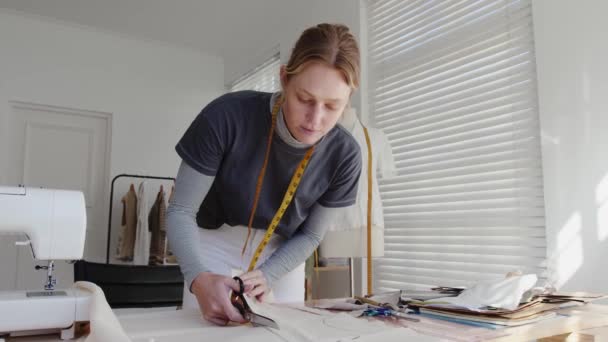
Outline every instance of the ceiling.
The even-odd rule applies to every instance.
[[[88,26],[99,30],[118,33],[136,38],[160,41],[179,46],[200,50],[210,54],[226,58],[243,53],[255,47],[256,37],[272,33],[279,15],[273,15],[273,9],[284,8],[286,2],[298,0],[134,0],[0,0],[0,8],[7,9],[37,16],[41,16],[81,26]]]

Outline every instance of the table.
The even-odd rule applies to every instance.
[[[196,315],[169,309],[155,310],[145,309],[131,310],[115,311],[125,330],[132,337],[134,342],[148,342],[153,337],[156,342],[179,340],[181,342],[200,341],[202,336],[207,340],[221,339],[223,342],[236,341],[246,336],[248,341],[282,341],[282,339],[265,329],[246,326],[239,326],[219,327],[203,321]],[[554,342],[561,341],[599,341],[608,340],[608,305],[588,304],[583,306],[573,307],[560,310],[555,318],[528,325],[500,330],[503,336],[486,340],[495,342],[524,341]],[[59,337],[49,335],[32,337],[9,338],[6,342],[23,342],[27,341],[46,342],[59,341]],[[413,323],[402,321],[404,326],[417,330],[417,323]],[[438,341],[443,339],[436,336]]]

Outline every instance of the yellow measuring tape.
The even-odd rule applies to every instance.
[[[367,179],[368,183],[367,206],[367,296],[371,296],[373,294],[372,283],[372,163],[372,150],[369,135],[367,128],[363,125],[368,152],[368,156]]]
[[[252,271],[255,267],[258,260],[287,209],[293,198],[307,166],[311,158],[314,151],[314,145],[307,150],[307,152],[297,167],[292,177],[289,185],[286,191],[280,206],[272,219],[262,240],[256,249],[249,265],[248,271]],[[254,202],[250,216],[248,227],[248,233],[247,238],[243,247],[242,254],[244,254],[251,232],[253,220],[257,207],[268,162],[273,135],[276,125],[277,115],[283,100],[283,95],[274,104],[272,112],[272,122],[268,138],[264,162],[259,174],[255,192]]]

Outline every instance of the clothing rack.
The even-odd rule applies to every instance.
[[[126,177],[131,178],[147,179],[166,180],[171,180],[175,182],[175,177],[167,177],[153,176],[130,174],[119,174],[113,178],[111,184],[110,201],[108,219],[107,239],[106,248],[106,264],[109,264],[110,256],[110,247],[111,239],[112,223],[113,201],[114,189],[115,183],[117,179]]]

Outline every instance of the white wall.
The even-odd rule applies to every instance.
[[[9,110],[8,101],[19,101],[112,113],[112,134],[111,174],[132,173],[171,176],[176,174],[179,158],[174,151],[175,144],[194,117],[206,103],[223,92],[224,77],[222,60],[202,53],[149,41],[142,41],[96,31],[92,29],[74,26],[0,10],[0,112]],[[3,173],[0,167],[0,182]],[[0,129],[7,126],[0,123]]]
[[[608,292],[608,273],[605,265],[608,258],[608,42],[608,21],[604,18],[608,10],[608,2],[601,0],[574,1],[566,0],[534,0],[533,12],[536,46],[539,104],[541,127],[549,266],[557,285],[566,290],[579,290]]]
[[[6,183],[8,166],[6,150],[11,148],[6,142],[8,125],[2,121],[10,109],[8,101],[21,101],[39,104],[110,113],[112,117],[112,133],[110,163],[110,179],[119,173],[125,173],[175,177],[180,160],[174,149],[175,144],[204,105],[224,92],[223,62],[220,58],[158,42],[139,40],[9,11],[0,9],[0,184]],[[123,193],[116,192],[114,202],[118,204]],[[105,233],[97,239],[105,246]],[[120,214],[115,212],[113,222],[119,222]],[[113,230],[113,241],[116,241],[117,224]],[[105,201],[109,201],[109,183]],[[107,223],[100,222],[98,226],[105,227]]]
[[[268,9],[269,19],[275,23],[273,31],[261,33],[257,41],[252,41],[249,46],[243,48],[244,54],[225,59],[225,77],[227,85],[257,66],[276,53],[280,51],[281,63],[286,64],[296,41],[303,30],[309,27],[324,22],[346,24],[358,39],[360,35],[360,5],[358,0],[312,0],[308,1],[285,1],[279,6]],[[357,93],[353,100],[353,105],[360,107],[359,95]]]

